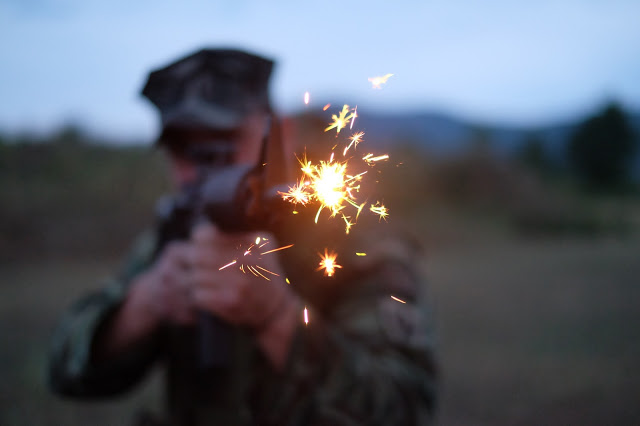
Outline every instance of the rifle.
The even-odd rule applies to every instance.
[[[276,118],[271,115],[263,140],[258,164],[252,165],[217,164],[210,159],[225,156],[223,152],[213,152],[204,145],[193,156],[197,164],[202,164],[196,182],[184,188],[174,196],[161,199],[159,203],[159,242],[156,249],[157,255],[169,241],[188,239],[192,228],[203,220],[209,221],[222,230],[228,232],[237,232],[275,229],[284,215],[285,203],[277,193],[286,191],[290,182],[280,124]],[[229,362],[231,354],[230,341],[230,326],[210,313],[200,312],[198,323],[200,337],[198,351],[202,368],[225,367]]]

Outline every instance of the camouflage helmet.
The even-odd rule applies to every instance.
[[[141,94],[149,99],[160,111],[163,135],[166,131],[185,129],[205,129],[221,130],[232,129],[239,126],[246,115],[259,110],[267,112],[271,111],[268,90],[269,81],[274,61],[244,51],[232,49],[202,49],[162,68],[151,72]]]

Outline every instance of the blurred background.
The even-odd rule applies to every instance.
[[[322,130],[344,103],[358,107],[357,127],[370,151],[390,153],[391,159],[378,185],[391,212],[388,223],[416,234],[428,250],[424,262],[438,330],[442,381],[439,421],[444,425],[564,425],[639,424],[640,290],[640,122],[640,4],[633,1],[546,1],[518,3],[496,0],[477,5],[459,1],[335,2],[224,2],[5,0],[0,5],[0,371],[0,425],[126,424],[136,407],[159,405],[158,377],[153,376],[141,389],[113,401],[77,403],[49,395],[45,381],[47,346],[55,321],[77,296],[101,285],[140,230],[151,224],[155,199],[168,190],[161,154],[150,148],[159,126],[155,111],[138,95],[149,71],[201,47],[238,46],[278,60],[271,89],[276,108],[286,117],[287,133],[300,147],[331,143]],[[374,89],[367,78],[393,73],[381,89]]]

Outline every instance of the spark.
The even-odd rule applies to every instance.
[[[374,89],[381,89],[381,85],[387,82],[387,80],[394,74],[387,74],[383,76],[372,77],[368,78],[368,81],[371,82],[373,90]]]
[[[311,161],[307,160],[305,155],[305,158],[302,160],[298,159],[301,166],[301,170],[307,175],[312,174],[313,169],[313,165]]]
[[[374,157],[372,153],[367,154],[364,158],[362,158],[367,164],[371,164],[379,161],[389,159],[389,155],[387,154],[382,155]]]
[[[303,181],[299,181],[295,186],[289,187],[289,191],[285,193],[279,192],[283,197],[284,200],[288,200],[296,204],[300,203],[304,205],[308,203],[310,199],[310,195],[307,191],[308,184]]]
[[[370,207],[370,211],[374,213],[379,215],[381,219],[385,219],[385,221],[388,214],[388,209],[383,205],[379,202],[378,201],[375,205],[371,205]]]
[[[358,116],[357,111],[357,105],[354,109],[353,115],[350,126],[350,129],[351,131],[355,122],[355,120]]]
[[[310,100],[310,95],[308,91],[304,93],[304,101],[305,105],[308,105]]]
[[[348,150],[353,146],[355,151],[355,149],[362,140],[362,136],[363,137],[365,133],[361,131],[354,134],[350,137],[350,144],[345,148],[343,152],[343,156],[345,156]]]
[[[329,103],[327,104],[323,107],[323,111],[325,111],[332,105]]]
[[[219,270],[222,270],[237,263],[237,260],[234,260],[225,265],[219,268]]]
[[[353,222],[350,221],[350,217],[348,217],[344,215],[342,215],[342,217],[346,225],[345,232],[347,234],[349,234],[349,232],[352,226],[353,226]]]
[[[324,274],[330,277],[334,275],[336,268],[342,268],[342,266],[336,263],[337,255],[336,253],[329,253],[325,247],[325,254],[323,255],[319,253],[321,260],[317,269],[318,270],[325,270]]]
[[[242,258],[247,258],[242,261],[235,259],[220,267],[219,270],[222,270],[239,263],[238,269],[244,273],[249,272],[255,276],[270,281],[270,278],[265,275],[264,273],[270,274],[276,276],[280,276],[275,272],[271,271],[261,266],[257,263],[261,258],[261,256],[290,248],[294,245],[292,244],[269,250],[259,253],[257,251],[269,244],[269,240],[266,238],[258,236],[242,253]],[[257,259],[252,262],[253,258]]]
[[[362,256],[366,256],[367,254],[363,252],[356,252],[356,255],[362,257]]]
[[[394,300],[404,304],[406,304],[406,302],[392,295],[390,297]]]
[[[334,128],[337,130],[337,134],[339,134],[341,130],[347,126],[354,115],[353,113],[349,114],[349,106],[345,104],[342,109],[339,115],[332,114],[332,118],[333,122],[324,130],[325,132]]]
[[[285,277],[285,282],[290,285],[291,284],[288,278]]]
[[[357,210],[356,219],[358,218],[362,210],[366,204],[366,203],[367,202],[363,203],[359,206],[358,206]]]
[[[314,221],[318,223],[322,211],[326,209],[329,213],[330,218],[341,217],[345,224],[345,231],[347,235],[357,221],[361,213],[368,203],[357,200],[365,174],[367,170],[354,173],[349,166],[349,161],[358,162],[359,158],[346,156],[351,148],[356,149],[359,143],[363,142],[364,132],[358,131],[350,135],[343,151],[344,160],[336,160],[335,152],[340,144],[336,143],[331,149],[328,161],[313,162],[307,159],[306,154],[298,160],[302,174],[297,183],[289,188],[287,192],[279,192],[283,199],[297,205],[316,204],[317,210]],[[348,105],[344,105],[339,115],[332,115],[333,120],[325,130],[325,132],[335,127],[338,132],[357,116],[357,107],[350,113]],[[375,156],[370,153],[361,158],[364,164],[370,166],[378,162],[390,158],[387,154]],[[385,219],[388,213],[385,207],[381,205],[371,205],[369,210]],[[345,211],[350,207],[355,209],[355,214]],[[361,163],[360,169],[364,168]]]
[[[293,246],[295,244],[289,244],[291,245],[284,246],[274,249],[261,253],[259,254],[263,255],[271,253],[282,250],[287,249]]]
[[[306,306],[305,307],[303,312],[304,314],[304,320],[306,326],[309,323],[308,310]]]
[[[255,274],[253,275],[259,276],[263,278],[268,281],[270,281],[270,279],[258,271],[256,267],[249,266],[250,270]],[[260,268],[267,272],[277,276],[279,276],[279,275],[271,271],[267,270],[264,268]]]
[[[339,213],[349,205],[356,209],[356,221],[366,203],[358,204],[354,195],[360,190],[360,182],[367,171],[352,175],[347,173],[348,161],[336,162],[332,153],[329,161],[321,161],[316,165],[305,159],[299,159],[301,169],[305,176],[295,185],[289,188],[288,192],[279,192],[283,199],[293,203],[305,205],[311,201],[317,201],[319,205],[315,218],[317,224],[323,208],[329,210],[331,217],[341,216],[345,222],[347,235],[353,223],[349,216]]]

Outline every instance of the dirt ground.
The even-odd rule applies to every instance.
[[[623,425],[640,424],[640,407],[636,401],[640,391],[640,308],[640,238],[526,240],[509,238],[430,247],[425,262],[439,335],[439,354],[442,370],[441,395],[438,423],[444,425]],[[159,404],[159,377],[153,377],[142,389],[115,401],[83,403],[63,400],[48,393],[45,381],[46,355],[52,329],[63,310],[80,294],[99,283],[117,263],[105,258],[89,262],[68,259],[0,266],[0,425],[126,425],[138,406],[155,407]]]

